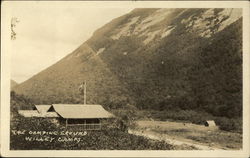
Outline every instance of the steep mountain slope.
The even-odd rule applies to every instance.
[[[147,108],[161,110],[171,108],[194,109],[203,109],[215,115],[219,115],[231,117],[241,115],[242,77],[242,21],[240,9],[135,9],[130,13],[115,19],[96,31],[91,38],[70,54],[57,63],[16,87],[15,91],[26,95],[33,99],[36,103],[76,103],[83,102],[82,96],[78,93],[78,86],[85,80],[88,82],[87,87],[87,102],[103,104],[112,108],[119,107],[123,107],[129,104],[135,105],[139,108]]]

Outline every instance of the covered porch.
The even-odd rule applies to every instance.
[[[80,126],[82,128],[80,129],[87,130],[101,130],[102,126],[101,121],[101,119],[100,119],[94,118],[96,119],[65,119],[65,123],[66,127],[76,126]]]

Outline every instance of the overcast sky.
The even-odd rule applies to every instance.
[[[38,2],[18,3],[12,5],[11,17],[17,17],[19,21],[14,29],[17,34],[16,36],[16,40],[12,40],[11,63],[11,78],[17,82],[20,83],[24,81],[53,64],[74,50],[91,36],[94,31],[113,19],[129,12],[134,8],[127,8],[118,7],[120,8],[100,7],[87,7],[78,3],[68,3],[68,5],[60,5],[56,3],[44,3],[37,1]]]

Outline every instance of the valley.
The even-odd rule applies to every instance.
[[[55,124],[45,118],[27,118],[17,115],[17,110],[32,110],[34,105],[71,104],[85,104],[83,94],[79,92],[79,86],[86,81],[87,85],[87,104],[97,104],[114,114],[117,122],[121,121],[128,130],[120,129],[119,124],[108,123],[111,127],[98,131],[92,131],[82,139],[83,143],[57,142],[45,144],[30,141],[26,144],[22,144],[23,137],[11,135],[11,149],[16,150],[30,148],[34,149],[83,150],[190,150],[242,150],[242,64],[242,10],[238,8],[194,8],[190,9],[178,8],[137,8],[129,13],[114,19],[94,32],[93,36],[61,60],[23,82],[12,87],[11,96],[11,130],[66,130],[64,126]],[[217,126],[215,130],[203,125],[207,120],[212,120]],[[72,132],[82,131],[81,127],[73,127]]]

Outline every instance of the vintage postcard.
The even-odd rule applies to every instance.
[[[249,15],[249,2],[245,1],[234,2],[230,1],[219,2],[213,1],[194,2],[134,1],[109,1],[103,2],[69,1],[3,1],[1,7],[1,141],[1,156],[10,157],[63,157],[73,156],[90,157],[236,157],[249,157]]]

